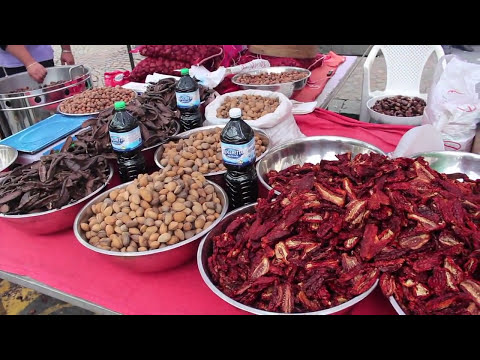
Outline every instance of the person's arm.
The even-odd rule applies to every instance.
[[[33,58],[24,45],[7,45],[5,50],[14,56],[22,62],[26,68],[28,73],[33,79],[39,83],[42,83],[47,73],[47,70]]]
[[[71,46],[69,45],[61,45],[62,51],[60,59],[61,60],[61,64],[63,65],[67,64],[68,65],[74,65],[75,63],[72,51],[71,50]]]

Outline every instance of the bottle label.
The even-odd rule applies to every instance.
[[[123,152],[134,150],[142,145],[142,139],[140,129],[140,127],[136,127],[136,128],[128,132],[123,133],[109,132],[110,137],[113,150]]]
[[[252,138],[252,140],[245,144],[240,145],[236,145],[221,143],[222,155],[223,160],[225,164],[232,165],[249,165],[254,163],[256,158],[255,149],[255,138]]]
[[[189,108],[197,106],[201,105],[200,104],[200,98],[199,91],[197,90],[193,92],[177,93],[176,92],[177,106],[180,110],[181,109]]]

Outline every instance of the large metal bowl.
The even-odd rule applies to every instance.
[[[475,180],[480,179],[480,155],[471,153],[456,151],[438,151],[434,152],[428,152],[418,153],[411,156],[413,159],[421,156],[429,163],[431,168],[441,173],[449,174],[456,173],[465,173],[470,179]]]
[[[18,152],[16,149],[9,146],[4,145],[0,145],[0,172],[6,171],[16,160],[18,156]]]
[[[80,224],[87,221],[93,214],[91,206],[102,201],[109,196],[109,192],[128,186],[131,182],[119,185],[100,195],[93,199],[83,207],[75,219],[73,228],[75,236],[79,243],[88,249],[110,260],[117,265],[125,267],[137,272],[155,272],[170,269],[181,265],[195,257],[198,241],[221,221],[227,212],[229,204],[227,195],[221,187],[214,183],[207,181],[214,187],[217,195],[220,199],[223,207],[222,211],[218,219],[213,222],[211,226],[207,229],[189,239],[170,246],[154,250],[139,252],[115,252],[101,249],[91,245],[86,238],[84,232],[80,229]]]
[[[269,192],[272,188],[267,181],[267,173],[272,170],[280,171],[297,164],[302,165],[306,163],[318,164],[322,160],[338,160],[334,155],[350,152],[354,155],[368,153],[377,153],[382,155],[386,155],[383,151],[373,145],[360,140],[350,138],[333,136],[312,136],[298,139],[279,145],[274,148],[262,159],[258,162],[256,167],[259,181]]]
[[[253,127],[252,128],[256,136],[257,135],[262,139],[263,143],[267,143],[265,152],[259,157],[255,161],[259,161],[265,157],[272,147],[271,145],[271,141],[267,134],[263,130]],[[226,125],[212,125],[198,128],[191,130],[178,134],[178,137],[187,138],[192,135],[202,131],[207,130],[218,128],[223,129]],[[204,175],[205,177],[221,186],[225,185],[223,176],[226,172],[226,170],[221,171],[211,172]],[[156,151],[154,157],[155,162],[158,167],[162,169],[164,168],[160,163],[164,150],[165,150],[163,146],[160,146]]]
[[[389,301],[399,316],[400,315],[407,315],[401,307],[394,297],[395,296],[390,296],[389,299]]]
[[[290,98],[297,92],[303,89],[307,83],[311,73],[309,70],[303,68],[295,67],[281,66],[276,67],[272,67],[261,69],[256,70],[244,71],[236,75],[232,78],[232,82],[240,87],[245,90],[262,90],[275,92],[279,92]],[[239,77],[246,74],[251,75],[257,75],[263,73],[282,73],[288,71],[294,71],[292,70],[303,72],[305,73],[305,78],[292,82],[276,84],[262,85],[248,84],[240,83],[238,80]]]
[[[251,313],[261,315],[287,315],[282,313],[270,312],[257,309],[243,304],[234,300],[226,295],[217,288],[212,281],[208,267],[208,257],[213,253],[213,238],[218,235],[222,234],[226,228],[238,215],[255,212],[256,203],[245,206],[231,212],[225,216],[211,232],[206,235],[200,244],[197,254],[197,264],[202,278],[208,287],[220,298],[231,305],[241,310]],[[362,294],[340,305],[327,309],[319,311],[304,313],[296,313],[290,315],[325,315],[340,314],[348,312],[350,308],[368,296],[375,288],[378,284],[378,279],[371,288]]]
[[[55,233],[70,228],[74,222],[75,218],[80,210],[88,200],[102,192],[110,182],[113,176],[113,167],[109,165],[109,174],[106,182],[96,190],[87,196],[71,204],[69,204],[59,209],[55,209],[48,211],[38,213],[19,215],[10,215],[0,214],[0,223],[7,223],[22,231],[26,231],[30,234],[41,235],[45,235]]]

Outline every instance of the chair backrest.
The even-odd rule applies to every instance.
[[[372,49],[372,53],[377,53],[375,47],[379,47],[385,57],[387,76],[387,82],[385,92],[403,90],[407,93],[410,92],[419,92],[422,74],[426,63],[430,56],[435,52],[438,61],[441,57],[445,55],[441,45],[375,45],[374,49]]]

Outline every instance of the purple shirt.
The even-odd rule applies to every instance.
[[[38,62],[41,62],[46,60],[50,60],[54,58],[54,51],[51,45],[24,45],[34,59]],[[25,65],[13,55],[4,50],[0,49],[0,66],[8,68],[20,67]]]

